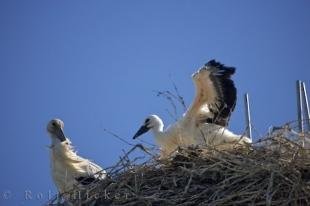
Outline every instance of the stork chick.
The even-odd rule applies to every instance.
[[[237,135],[233,133],[226,128],[231,114],[234,109],[236,101],[236,89],[231,78],[235,71],[235,67],[227,67],[220,63],[213,60],[211,60],[195,73],[192,76],[196,89],[196,96],[192,104],[181,119],[164,131],[164,125],[162,120],[156,115],[151,115],[147,117],[143,124],[133,137],[134,139],[150,130],[153,132],[155,139],[161,150],[161,156],[166,157],[175,151],[180,146],[201,145],[205,144],[211,146],[225,146],[221,148],[231,148],[233,143],[239,143],[243,144],[248,143],[252,143],[250,139],[241,135]]]
[[[51,139],[51,152],[50,156],[51,160],[51,169],[52,177],[57,188],[60,194],[68,192],[74,188],[74,186],[82,187],[88,185],[97,180],[103,179],[106,177],[106,173],[101,167],[87,159],[80,157],[74,150],[69,139],[64,135],[64,122],[59,119],[54,119],[49,122],[47,126],[47,130]]]

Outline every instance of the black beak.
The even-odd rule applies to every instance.
[[[66,140],[66,137],[65,136],[62,128],[60,128],[57,130],[57,134],[56,134],[60,141],[62,142]]]
[[[140,128],[133,137],[133,139],[135,139],[141,135],[147,132],[147,130],[148,132],[150,128],[149,128],[145,125],[141,126]]]

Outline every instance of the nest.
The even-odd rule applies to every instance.
[[[308,148],[287,136],[284,130],[272,134],[263,140],[250,146],[236,146],[232,149],[224,150],[214,147],[201,146],[197,147],[181,148],[169,159],[163,160],[150,156],[149,160],[138,164],[136,159],[130,160],[127,154],[113,167],[109,169],[109,178],[90,185],[87,189],[79,190],[77,199],[76,190],[70,192],[72,205],[182,205],[304,205],[310,205],[310,152]],[[295,133],[295,138],[301,139],[310,137]]]

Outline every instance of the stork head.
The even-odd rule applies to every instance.
[[[47,128],[47,130],[51,137],[57,139],[61,142],[65,141],[66,139],[66,138],[63,131],[64,126],[64,122],[62,120],[58,119],[53,119],[48,123]]]
[[[161,119],[156,115],[149,115],[145,120],[143,124],[136,133],[133,138],[134,139],[135,139],[143,134],[147,132],[151,129],[154,131],[158,132],[162,131],[163,127],[163,123]]]

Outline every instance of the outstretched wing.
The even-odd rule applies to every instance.
[[[195,84],[196,90],[196,95],[194,100],[192,104],[186,113],[184,118],[189,118],[193,119],[198,123],[202,123],[204,122],[217,124],[223,126],[227,126],[229,119],[230,115],[235,108],[236,98],[236,89],[232,80],[231,77],[235,72],[235,67],[228,67],[214,60],[211,60],[195,73],[192,76]]]

